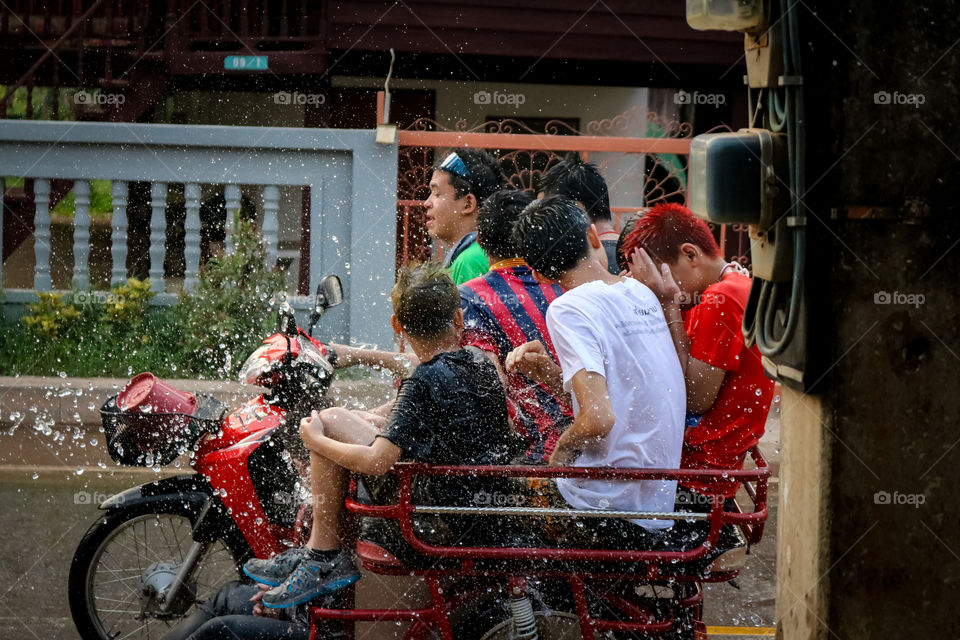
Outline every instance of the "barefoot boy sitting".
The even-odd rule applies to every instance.
[[[517,448],[508,421],[504,391],[494,365],[478,349],[459,347],[463,323],[459,291],[443,268],[433,262],[402,270],[392,291],[394,329],[405,336],[421,363],[401,385],[390,416],[385,418],[373,414],[332,408],[301,421],[301,436],[311,455],[311,485],[313,496],[313,527],[306,547],[291,549],[268,560],[252,559],[243,567],[246,574],[257,581],[274,587],[263,596],[264,605],[273,609],[300,605],[347,586],[360,578],[349,550],[341,548],[340,528],[349,471],[376,477],[385,474],[400,460],[445,464],[486,465],[507,464]]]

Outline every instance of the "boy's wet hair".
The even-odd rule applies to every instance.
[[[533,200],[532,195],[525,191],[513,189],[504,189],[495,193],[485,200],[479,211],[477,223],[478,231],[478,243],[487,255],[499,258],[513,258],[519,255],[516,245],[513,240],[512,233],[513,226],[523,211]]]
[[[583,210],[572,200],[564,196],[555,195],[534,201],[525,208],[514,226],[513,238],[519,254],[531,268],[547,278],[557,279],[573,267],[588,254],[589,248],[586,233],[591,224]]]
[[[644,248],[654,261],[673,263],[681,258],[681,245],[685,243],[696,245],[709,257],[716,257],[720,255],[719,247],[708,226],[704,221],[694,216],[688,208],[676,203],[660,203],[653,207],[639,219],[631,231],[625,236],[622,245],[625,256],[629,256],[637,248]]]
[[[565,159],[549,168],[543,176],[540,189],[545,196],[562,195],[582,204],[591,222],[611,221],[612,217],[607,184],[595,164],[584,161],[578,152],[570,152]]]
[[[643,213],[638,213],[623,221],[615,250],[615,253],[618,267],[622,271],[628,268],[630,258],[624,252],[625,241],[635,227],[638,221],[642,217]]]
[[[431,261],[404,267],[399,271],[397,281],[390,293],[394,311],[401,326],[412,338],[432,338],[441,336],[454,329],[454,317],[460,306],[460,298],[459,291],[445,268],[441,264]]]
[[[454,189],[455,197],[460,198],[472,193],[477,200],[478,206],[488,197],[501,189],[504,183],[503,172],[497,159],[488,152],[478,149],[450,149],[459,156],[469,174],[468,178],[462,177],[439,167],[446,155],[441,155],[433,167],[434,171],[444,171]]]

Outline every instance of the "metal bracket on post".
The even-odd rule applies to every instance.
[[[391,96],[389,86],[390,81],[396,56],[393,47],[390,50],[391,59],[382,94],[378,96],[378,119],[376,133],[376,142],[380,144],[394,144],[397,139],[397,129],[396,125],[389,122],[390,116],[390,102]]]

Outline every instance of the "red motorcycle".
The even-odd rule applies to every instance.
[[[117,396],[110,398],[101,408],[106,444],[111,457],[121,465],[160,467],[188,452],[193,473],[161,479],[114,495],[99,506],[104,512],[80,540],[69,573],[69,599],[73,620],[80,635],[87,640],[159,636],[197,602],[207,599],[226,581],[243,577],[238,568],[252,555],[265,556],[282,550],[293,541],[298,508],[305,495],[298,463],[300,417],[331,404],[326,395],[333,378],[335,354],[311,335],[324,311],[343,302],[342,285],[336,276],[327,276],[320,283],[307,332],[298,327],[289,304],[279,307],[277,332],[254,351],[240,370],[241,381],[265,387],[265,391],[233,411],[211,396],[179,393],[148,374],[136,378]],[[130,398],[141,391],[154,394],[150,400]],[[124,401],[137,403],[133,409]]]
[[[399,500],[393,505],[371,505],[356,488],[347,499],[347,510],[359,518],[393,521],[398,532],[389,542],[364,534],[356,539],[356,553],[366,573],[363,579],[310,610],[312,640],[366,638],[415,640],[544,640],[612,638],[704,639],[702,582],[730,581],[737,576],[749,546],[761,540],[765,521],[768,467],[757,448],[750,450],[754,468],[743,471],[512,467],[446,467],[407,463],[395,465]],[[163,412],[124,411],[124,402],[112,397],[102,410],[110,455],[121,464],[164,465],[186,450],[197,473],[172,477],[127,490],[99,505],[105,512],[83,537],[74,557],[69,578],[71,611],[83,639],[156,637],[227,581],[243,577],[238,568],[251,556],[265,558],[305,539],[307,493],[299,478],[305,473],[298,461],[299,416],[330,403],[324,396],[332,378],[335,356],[309,334],[322,313],[343,298],[339,280],[329,276],[322,282],[308,333],[297,328],[290,309],[280,309],[277,331],[243,365],[241,378],[269,389],[227,416],[224,405],[201,395],[194,411]],[[700,501],[663,514],[553,509],[497,493],[475,497],[475,507],[418,504],[414,482],[423,477],[456,475],[525,478],[588,478],[615,481],[666,480],[706,483],[723,480],[739,482],[749,509],[718,495],[700,496]],[[497,527],[501,517],[527,522],[532,533],[548,525],[552,518],[596,519],[624,537],[590,549],[541,545],[538,538],[515,539]],[[495,545],[470,547],[436,541],[422,519],[440,515],[477,519],[477,526],[502,535]],[[629,536],[639,528],[625,520],[652,517],[679,520],[689,533],[676,546],[645,548]]]

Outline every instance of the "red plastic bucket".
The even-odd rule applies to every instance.
[[[124,386],[117,397],[118,408],[123,412],[131,413],[135,412],[146,413],[181,413],[193,415],[198,407],[195,395],[180,391],[162,381],[147,371],[136,376]]]
[[[150,460],[161,454],[181,437],[191,422],[190,416],[196,413],[197,403],[195,395],[180,391],[160,380],[150,373],[141,373],[126,384],[117,397],[117,404],[122,414],[126,414],[124,436],[127,446],[135,447],[138,453],[142,454],[146,465],[150,465]],[[184,415],[162,415],[171,413]]]

